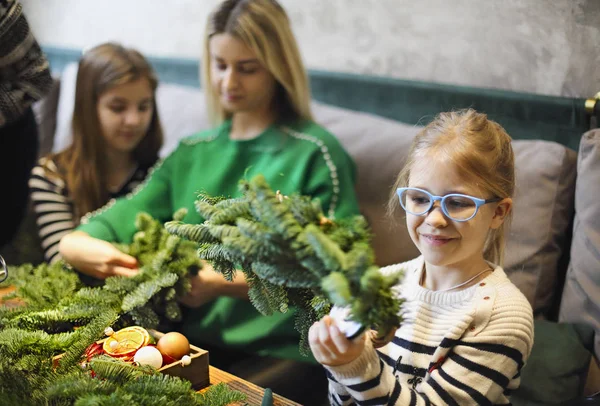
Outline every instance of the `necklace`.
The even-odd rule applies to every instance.
[[[481,275],[487,272],[493,272],[493,269],[488,267],[467,280],[456,285],[445,289],[437,290],[434,292],[444,292],[456,289],[465,285],[474,280]],[[425,271],[424,269],[421,276],[420,285],[423,286],[425,277]]]

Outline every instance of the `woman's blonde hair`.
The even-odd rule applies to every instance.
[[[412,169],[417,159],[430,159],[434,157],[441,157],[454,163],[460,172],[466,176],[465,181],[475,184],[490,195],[484,198],[508,198],[513,196],[515,187],[514,155],[510,137],[498,123],[488,119],[486,115],[470,109],[460,111],[441,113],[418,133],[410,149],[406,164],[398,176],[388,202],[388,214],[393,215],[400,206],[396,192],[396,188],[408,186]],[[505,231],[509,225],[513,213],[509,212],[503,224],[498,229],[490,230],[484,245],[484,259],[502,266],[505,240]]]
[[[274,77],[278,87],[273,105],[278,111],[279,119],[312,119],[310,107],[310,91],[308,79],[288,17],[283,8],[274,0],[225,0],[209,16],[206,28],[202,66],[202,76],[211,120],[215,125],[230,117],[219,102],[219,96],[212,87],[210,41],[213,35],[227,33],[239,39],[255,53],[258,60]]]
[[[145,58],[136,50],[125,48],[117,43],[106,43],[95,47],[86,52],[79,61],[76,83],[75,102],[72,123],[73,142],[68,148],[52,157],[64,177],[69,195],[72,199],[76,218],[80,217],[104,205],[109,199],[106,162],[106,147],[97,110],[98,100],[103,93],[116,86],[133,82],[141,78],[146,78],[149,82],[155,97],[158,80],[152,68]],[[149,167],[156,161],[163,139],[162,129],[154,96],[152,118],[146,135],[132,152],[133,159],[142,167]]]

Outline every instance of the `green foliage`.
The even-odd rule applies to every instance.
[[[219,384],[212,386],[206,391],[198,395],[197,405],[206,406],[225,406],[231,403],[246,401],[246,395],[240,392],[233,391],[226,385],[220,382]]]
[[[199,257],[211,262],[215,270],[222,273],[226,279],[231,281],[237,269],[243,271],[250,287],[249,294],[252,304],[264,315],[287,311],[290,305],[298,308],[296,326],[301,334],[301,350],[308,351],[307,337],[310,326],[329,311],[332,304],[351,308],[351,318],[361,324],[376,329],[382,335],[399,326],[401,321],[400,310],[402,300],[392,294],[391,287],[400,281],[401,273],[382,275],[374,264],[374,254],[370,245],[371,235],[366,221],[362,216],[336,221],[325,218],[318,201],[305,196],[283,196],[271,190],[263,176],[258,176],[249,181],[241,181],[240,188],[244,197],[234,199],[212,198],[203,193],[194,206],[205,220],[202,224],[187,224],[180,221],[169,222],[165,226],[170,233],[197,243]]]
[[[189,381],[160,374],[150,367],[140,368],[109,357],[96,357],[82,368],[83,355],[88,346],[103,337],[105,328],[112,325],[115,329],[134,324],[149,328],[155,327],[164,320],[177,322],[182,316],[177,300],[189,291],[188,274],[198,272],[202,265],[196,254],[196,245],[169,234],[159,222],[142,212],[136,219],[138,230],[130,246],[119,246],[122,250],[136,257],[140,265],[140,272],[132,278],[110,277],[99,287],[85,287],[77,273],[60,261],[52,265],[43,264],[36,267],[25,265],[12,269],[7,283],[17,287],[13,295],[26,305],[16,308],[3,307],[0,311],[0,403],[19,406],[40,405],[199,405],[203,398],[194,392]],[[222,390],[222,397],[217,393],[212,395],[215,400],[228,399],[234,395]],[[173,217],[181,221],[186,211],[179,211]],[[60,354],[60,358],[54,363],[52,358]]]
[[[62,299],[71,295],[76,291],[80,289],[82,285],[77,274],[69,270],[64,262],[58,262],[53,264],[43,263],[36,267],[28,264],[18,267],[11,267],[9,274],[11,277],[1,284],[4,286],[14,286],[16,290],[13,296],[17,297],[27,303],[28,309],[41,308],[47,308],[56,305]],[[35,280],[35,284],[30,282]],[[9,296],[3,299],[9,299]]]

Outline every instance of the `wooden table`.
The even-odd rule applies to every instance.
[[[264,395],[264,389],[254,384],[214,367],[209,366],[210,384],[213,385],[220,383],[225,383],[232,389],[243,393],[247,395],[246,401],[238,404],[242,406],[245,402],[251,405],[260,405]],[[301,406],[300,404],[273,393],[274,406]],[[205,390],[204,388],[201,392]]]

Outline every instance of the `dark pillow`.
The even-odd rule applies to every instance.
[[[563,405],[568,402],[572,402],[581,397],[591,357],[590,349],[593,339],[593,331],[589,326],[558,323],[541,320],[536,320],[534,326],[534,343],[530,357],[521,372],[521,386],[511,395],[511,402],[515,406]]]

